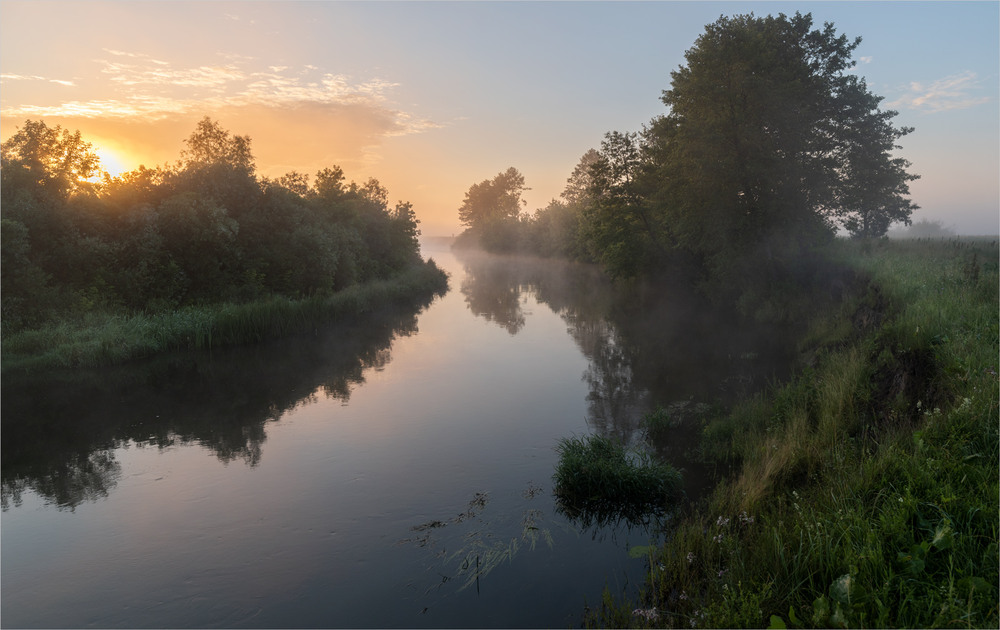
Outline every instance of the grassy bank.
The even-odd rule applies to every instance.
[[[998,253],[996,241],[838,242],[832,255],[856,271],[857,282],[848,290],[840,311],[817,313],[801,348],[805,365],[794,379],[740,405],[724,417],[705,421],[703,456],[733,462],[735,474],[672,526],[666,544],[653,553],[642,602],[618,602],[609,597],[587,620],[594,625],[614,626],[723,627],[998,627],[998,492]]]
[[[183,308],[165,313],[125,315],[93,314],[81,320],[61,322],[38,330],[26,331],[4,337],[2,347],[2,366],[4,372],[60,367],[91,367],[118,363],[166,351],[182,349],[202,349],[247,343],[310,331],[332,320],[363,314],[382,307],[431,296],[447,289],[447,275],[430,261],[413,267],[389,280],[354,285],[331,295],[294,300],[280,296],[237,305],[231,303]]]

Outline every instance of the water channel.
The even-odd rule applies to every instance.
[[[717,472],[699,464],[695,452],[701,416],[775,377],[785,353],[769,334],[747,331],[668,290],[636,286],[617,290],[591,266],[451,252],[444,244],[425,243],[423,251],[451,274],[449,293],[407,313],[382,313],[305,336],[245,348],[163,357],[141,364],[71,375],[4,379],[2,397],[1,611],[3,627],[579,627],[586,605],[599,605],[602,590],[635,595],[644,576],[646,560],[629,557],[628,549],[659,537],[656,527],[587,528],[563,515],[551,493],[558,440],[597,432],[642,445],[641,416],[655,405],[668,406],[677,425],[667,439],[650,447],[685,470],[685,491],[693,497],[710,487]]]

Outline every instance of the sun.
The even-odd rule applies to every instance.
[[[132,169],[123,157],[120,151],[112,149],[105,145],[92,143],[92,150],[100,158],[100,166],[102,170],[107,172],[111,177],[116,177]]]

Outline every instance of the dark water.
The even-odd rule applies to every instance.
[[[424,247],[451,275],[451,292],[411,312],[384,313],[298,339],[221,352],[170,356],[136,366],[26,380],[6,375],[2,384],[1,624],[13,627],[578,627],[586,605],[598,604],[605,585],[615,594],[639,592],[646,560],[629,558],[628,549],[659,537],[656,527],[583,528],[560,513],[551,493],[558,439],[595,432],[643,443],[639,418],[655,404],[668,405],[678,424],[656,450],[686,470],[686,491],[693,497],[711,485],[714,473],[692,458],[701,416],[770,379],[783,354],[770,335],[750,334],[671,289],[641,286],[616,291],[591,267],[456,254]]]

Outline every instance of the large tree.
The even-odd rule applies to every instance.
[[[459,210],[459,218],[462,224],[470,228],[476,229],[492,223],[517,219],[520,215],[523,203],[520,195],[525,189],[525,181],[523,176],[515,167],[511,167],[492,178],[471,186]]]
[[[459,211],[459,219],[478,240],[483,247],[492,251],[511,251],[516,248],[520,237],[519,230],[524,202],[521,197],[522,192],[526,190],[524,177],[516,168],[511,167],[492,178],[472,185],[466,194]]]
[[[659,219],[651,210],[648,199],[649,178],[642,177],[647,159],[644,146],[638,133],[613,131],[606,134],[596,158],[589,166],[589,187],[587,201],[583,211],[582,235],[594,258],[600,261],[613,276],[633,276],[650,267],[664,252],[665,231]]]
[[[687,63],[672,73],[671,87],[662,97],[670,112],[653,121],[644,137],[650,161],[648,173],[655,181],[650,200],[681,248],[699,257],[714,273],[725,275],[737,261],[781,261],[832,235],[837,219],[850,230],[881,234],[891,221],[906,221],[913,206],[905,200],[908,162],[890,157],[897,139],[912,130],[892,127],[894,112],[878,110],[880,98],[871,94],[863,81],[849,71],[856,64],[850,57],[861,41],[837,34],[832,24],[814,30],[811,15],[758,17],[751,15],[724,17],[709,25],[685,56]]]
[[[74,193],[91,191],[94,185],[89,180],[100,173],[100,163],[91,143],[84,141],[79,131],[71,132],[58,126],[50,127],[43,121],[27,120],[22,128],[1,145],[0,154],[3,188],[9,190],[28,191],[63,198]]]

